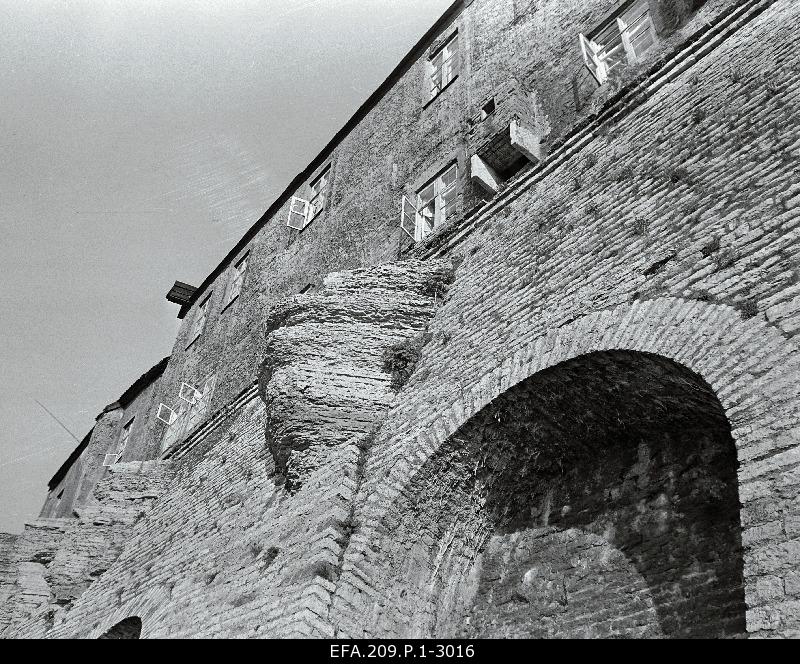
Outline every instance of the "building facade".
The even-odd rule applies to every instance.
[[[96,425],[51,481],[42,514],[19,536],[0,539],[0,633],[7,637],[368,636],[796,636],[800,630],[800,399],[800,255],[798,251],[800,55],[793,46],[800,14],[790,0],[461,1],[454,3],[356,114],[197,288],[177,282],[169,294],[183,320],[172,352],[98,416]]]

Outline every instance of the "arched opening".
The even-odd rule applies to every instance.
[[[139,639],[141,635],[142,625],[142,620],[138,617],[134,616],[126,618],[119,622],[99,637],[99,639]]]
[[[399,573],[410,597],[425,597],[411,620],[418,635],[487,637],[730,637],[746,633],[736,449],[724,411],[709,384],[689,369],[661,356],[629,351],[609,351],[587,354],[540,372],[504,393],[460,427],[414,477],[402,501],[384,523],[385,528],[422,532]]]

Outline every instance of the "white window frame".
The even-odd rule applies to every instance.
[[[168,425],[168,426],[174,423],[177,418],[177,412],[171,408],[164,403],[160,403],[156,416],[158,420]]]
[[[310,221],[309,216],[310,203],[305,199],[296,196],[292,196],[290,203],[287,222],[287,226],[296,230],[302,230],[307,226]]]
[[[292,196],[290,203],[287,222],[287,226],[296,230],[302,230],[311,223],[311,221],[325,209],[330,181],[330,164],[311,181],[309,188],[311,196],[308,200],[298,196]]]
[[[187,383],[182,383],[178,402],[174,410],[162,403],[159,408],[158,419],[167,424],[162,440],[162,453],[188,436],[203,422],[213,396],[216,379],[216,375],[212,374],[200,382],[200,390]],[[196,393],[191,400],[183,398],[181,394],[186,392],[184,385],[189,387]],[[169,417],[165,418],[161,416],[163,411],[169,412]]]
[[[194,316],[190,344],[194,342],[197,338],[201,336],[206,327],[211,298],[211,293],[202,301],[198,306]]]
[[[432,54],[428,61],[428,79],[430,87],[430,100],[436,97],[460,74],[460,46],[459,33],[455,32],[442,47]]]
[[[249,251],[233,266],[233,273],[229,284],[224,307],[226,306],[236,299],[240,295],[248,265],[249,259]]]
[[[620,32],[628,60],[630,64],[635,64],[641,61],[644,54],[655,45],[657,37],[647,3],[642,3],[645,5],[635,14],[627,13],[626,17],[630,22],[626,22],[623,18],[617,18],[617,22]],[[635,42],[644,35],[649,35],[650,41],[649,45],[641,52],[637,52]]]
[[[579,41],[585,64],[600,85],[608,80],[610,71],[621,62],[623,53],[628,64],[633,65],[638,64],[642,59],[644,54],[657,42],[657,38],[650,14],[648,2],[644,1],[633,6],[620,17],[616,18],[616,25],[620,38],[620,43],[614,45],[598,43],[586,37],[583,33],[579,34]],[[643,51],[637,52],[635,43],[644,34],[649,34],[650,43]],[[607,24],[595,34],[599,34],[612,27]]]
[[[414,204],[408,197],[403,196],[401,204],[401,228],[416,242],[420,242],[437,228],[446,222],[452,215],[451,210],[459,189],[459,175],[457,162],[453,162],[443,170],[417,192]],[[453,176],[449,185],[445,181],[448,176]]]

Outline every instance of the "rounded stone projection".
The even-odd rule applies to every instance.
[[[133,616],[122,620],[98,637],[98,639],[140,639],[142,628],[142,621],[139,617]]]
[[[415,475],[398,506],[400,542],[418,532],[432,546],[419,548],[411,573],[422,572],[408,593],[418,600],[431,634],[470,637],[721,637],[745,633],[745,609],[736,452],[727,418],[712,389],[697,374],[666,358],[641,352],[609,351],[588,354],[540,372],[507,391],[464,424]]]

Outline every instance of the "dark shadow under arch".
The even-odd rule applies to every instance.
[[[99,637],[99,639],[139,639],[141,636],[142,622],[139,617],[134,616],[126,618],[119,622]]]
[[[618,636],[717,637],[744,635],[745,618],[736,449],[724,411],[709,384],[689,369],[662,356],[630,351],[607,351],[587,354],[542,371],[505,392],[463,425],[414,477],[398,510],[384,521],[385,528],[417,530],[432,545],[424,552],[417,546],[413,584],[429,593],[430,634],[476,637],[563,636]]]

